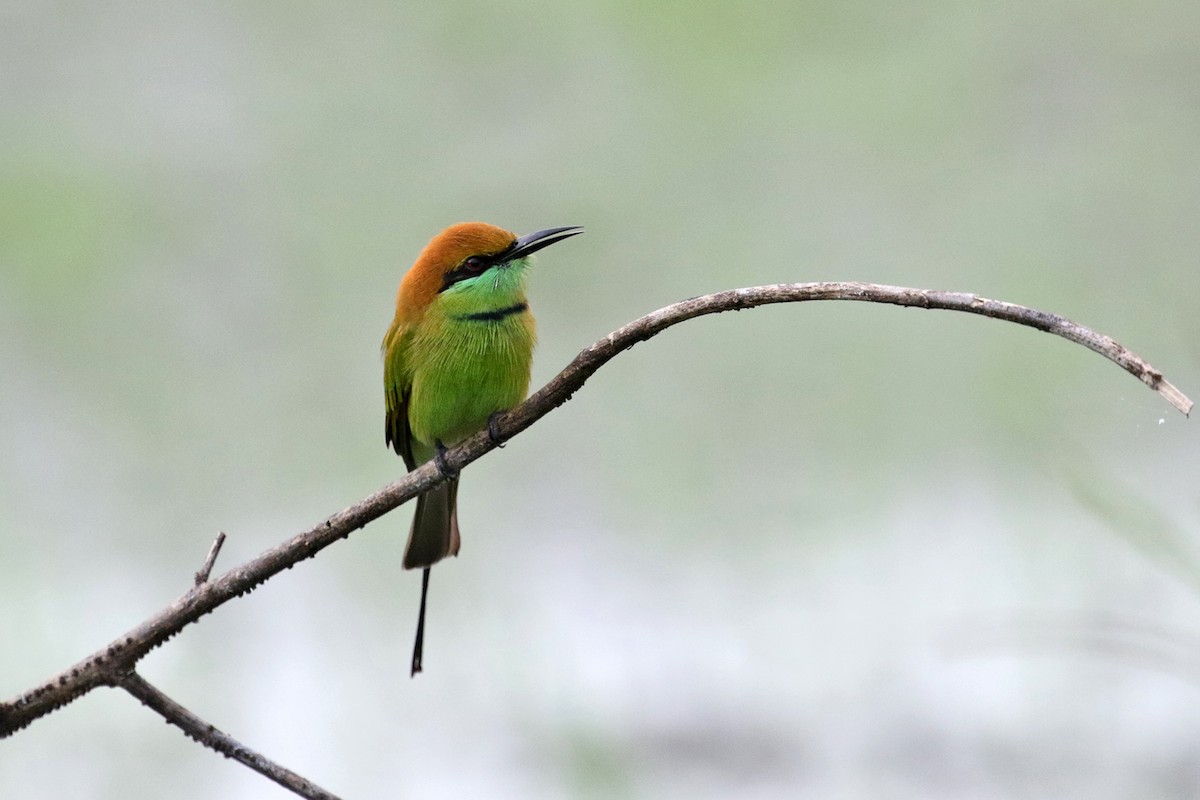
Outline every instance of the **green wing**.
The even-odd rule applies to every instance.
[[[412,453],[412,448],[408,414],[408,406],[411,387],[407,385],[404,375],[403,354],[405,347],[404,334],[399,331],[390,330],[383,347],[386,414],[385,419],[385,440],[402,458],[410,471],[417,466]]]

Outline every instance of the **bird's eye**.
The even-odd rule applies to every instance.
[[[483,272],[487,265],[485,260],[477,256],[471,256],[463,262],[462,268],[469,273],[476,274]]]

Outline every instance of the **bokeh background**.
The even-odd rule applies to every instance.
[[[232,567],[400,476],[402,463],[384,447],[379,346],[399,278],[429,236],[455,220],[484,219],[519,231],[582,223],[588,234],[543,252],[530,285],[542,337],[533,380],[539,386],[589,343],[653,308],[712,290],[783,281],[851,279],[976,292],[1061,313],[1114,335],[1199,397],[1200,5],[1184,2],[605,2],[433,3],[7,2],[0,9],[0,689],[8,699],[105,644],[184,592],[218,529],[230,535],[217,569]],[[1200,430],[1127,374],[1087,351],[1033,331],[964,315],[828,302],[694,320],[620,356],[568,404],[464,474],[462,557],[434,570],[425,675],[406,676],[420,577],[399,569],[410,511],[402,509],[193,626],[143,662],[144,675],[211,722],[345,798],[1196,798],[1200,789]],[[121,692],[101,689],[0,744],[0,796],[7,798],[289,798],[257,774],[199,748]]]

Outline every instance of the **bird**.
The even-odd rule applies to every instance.
[[[403,558],[404,569],[423,568],[421,595],[410,676],[422,671],[424,630],[430,568],[441,559],[459,553],[460,537],[456,503],[460,477],[443,459],[446,448],[486,428],[499,445],[497,418],[523,401],[527,394],[537,327],[524,290],[532,253],[583,232],[580,226],[555,227],[520,236],[500,227],[476,221],[453,224],[432,238],[399,283],[394,316],[382,342],[385,398],[385,438],[410,471],[433,459],[446,480],[419,496]]]

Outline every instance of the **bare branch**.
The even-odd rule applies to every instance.
[[[169,723],[181,729],[187,737],[227,757],[232,758],[296,794],[310,800],[339,800],[336,796],[309,781],[303,777],[279,765],[247,747],[195,715],[156,688],[134,670],[122,675],[117,684],[136,698],[144,705],[159,714]]]
[[[451,469],[463,468],[497,446],[498,441],[512,438],[556,407],[566,402],[598,369],[622,351],[678,323],[704,315],[770,304],[819,300],[849,300],[961,311],[1013,322],[1058,335],[1101,354],[1138,378],[1186,415],[1193,402],[1142,359],[1107,336],[1053,314],[970,294],[934,291],[861,283],[830,282],[774,285],[732,290],[695,298],[660,309],[620,328],[581,352],[562,372],[518,407],[496,419],[493,425],[448,450],[445,459]],[[235,597],[246,594],[277,573],[307,558],[444,480],[435,465],[431,462],[248,562],[198,586],[137,627],[64,672],[0,706],[0,739],[100,685],[115,685],[150,651],[191,623]]]
[[[223,532],[219,532],[209,550],[202,568],[195,575],[194,585],[199,586],[207,581],[210,576],[216,560],[227,535]]]

